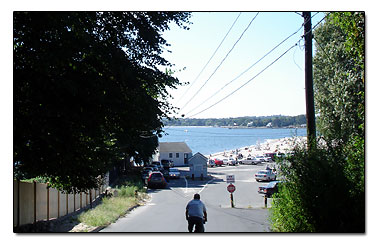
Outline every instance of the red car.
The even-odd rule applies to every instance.
[[[214,159],[215,165],[218,166],[222,166],[223,164],[223,160],[218,159]]]

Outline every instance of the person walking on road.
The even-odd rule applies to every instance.
[[[194,198],[194,199],[189,202],[186,207],[186,211],[185,216],[186,214],[186,219],[188,222],[188,231],[191,233],[195,224],[195,232],[204,232],[204,225],[203,225],[207,220],[207,215],[206,208],[204,204],[200,199],[200,195],[195,193]]]

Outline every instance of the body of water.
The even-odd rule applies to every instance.
[[[172,126],[170,127],[165,127],[164,131],[168,134],[159,139],[160,142],[186,142],[188,146],[192,149],[193,154],[199,152],[205,155],[221,152],[225,150],[231,150],[261,143],[268,139],[276,139],[297,136],[306,136],[306,128],[280,129],[262,128],[246,129],[232,128],[234,129],[215,127],[186,127]]]

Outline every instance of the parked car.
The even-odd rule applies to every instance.
[[[271,158],[271,162],[272,160],[273,162],[276,155],[276,153],[265,153],[265,155],[263,156]]]
[[[234,167],[237,163],[237,161],[233,158],[229,158],[227,162],[228,165],[233,165]]]
[[[261,163],[261,161],[255,158],[249,157],[239,160],[239,164],[244,164],[255,165]]]
[[[147,166],[142,169],[145,170],[154,171],[154,167],[150,165]]]
[[[176,168],[170,168],[169,171],[169,175],[171,179],[176,178],[180,178],[180,173],[178,169]]]
[[[262,171],[258,171],[255,175],[255,179],[258,181],[267,181],[276,180],[276,174],[271,170],[260,170]]]
[[[214,159],[215,165],[218,166],[222,166],[223,165],[223,161],[219,159]]]
[[[222,159],[223,165],[228,165],[228,160],[229,159],[226,158]]]
[[[209,159],[207,163],[207,166],[210,167],[214,167],[215,165],[215,161],[211,159]]]
[[[272,181],[266,186],[260,186],[258,192],[259,193],[264,195],[268,197],[268,198],[272,196],[273,194],[278,192],[278,186],[280,185],[281,181]]]
[[[153,171],[155,172],[151,172],[147,180],[147,184],[148,188],[157,187],[165,188],[167,185],[167,183],[162,173],[158,171]]]
[[[161,165],[164,167],[170,167],[174,166],[173,161],[172,160],[162,159],[161,161]]]
[[[161,167],[161,163],[158,161],[152,161],[151,164],[157,166],[157,167]]]
[[[143,168],[146,169],[151,169],[153,171],[159,171],[159,168],[155,165],[149,164],[151,165],[149,165]]]
[[[262,162],[267,162],[271,161],[271,158],[260,155],[258,155],[254,157]]]
[[[141,178],[144,184],[147,184],[147,180],[149,176],[152,171],[153,170],[145,169],[144,169],[141,174]]]

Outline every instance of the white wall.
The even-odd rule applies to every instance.
[[[198,156],[194,156],[189,163],[190,169],[190,173],[191,177],[193,174],[195,178],[201,177],[202,174],[204,178],[205,177],[207,176],[207,161],[202,158]]]
[[[180,166],[184,165],[184,153],[182,152],[179,153],[179,157],[177,159],[176,154],[176,152],[172,152],[172,158],[169,157],[169,153],[163,152],[159,154],[159,161],[163,159],[172,160],[174,164],[174,166]],[[192,153],[187,153],[189,159],[192,155]]]

